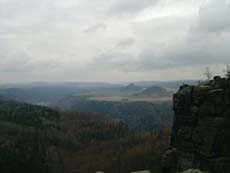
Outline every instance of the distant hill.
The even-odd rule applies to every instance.
[[[96,88],[100,87],[104,88],[109,87],[119,87],[123,85],[119,84],[106,83],[94,82],[32,82],[30,83],[19,83],[5,84],[1,84],[0,87],[1,89],[8,88],[67,88],[71,89],[82,88]]]
[[[27,94],[28,93],[25,93],[22,89],[14,88],[7,88],[3,89],[0,89],[0,96],[2,100],[12,100],[17,101],[24,102],[25,98],[26,100]]]
[[[198,83],[199,80],[177,80],[173,81],[140,81],[134,82],[134,84],[140,86],[145,87],[158,86],[166,88],[177,89],[182,85],[185,84],[193,85]]]
[[[126,87],[121,90],[125,91],[139,91],[143,88],[139,86],[138,86],[133,83],[130,83],[130,84],[126,86]]]
[[[92,93],[100,93],[104,94],[104,92],[116,92],[120,90],[123,86],[123,85],[110,84],[102,83],[74,83],[69,82],[71,83],[41,83],[19,84],[10,84],[0,85],[0,95],[3,99],[7,100],[11,100],[28,103],[48,106],[52,103],[69,96],[74,95],[89,95]]]
[[[152,86],[150,87],[149,87],[145,89],[140,93],[139,94],[139,95],[144,96],[157,96],[155,97],[160,96],[168,96],[172,93],[170,92],[164,88],[157,86]]]
[[[80,88],[62,87],[58,86],[46,87],[38,87],[40,86],[34,87],[36,86],[32,87],[26,86],[25,87],[13,88],[0,88],[0,95],[2,99],[7,100],[12,100],[20,102],[28,103],[32,104],[47,105],[48,107],[49,103],[50,103],[63,98],[67,96],[72,95],[72,93],[82,93],[86,92],[85,90]]]
[[[158,94],[157,96],[165,95],[163,90],[152,86],[157,86],[175,92],[180,85],[185,84],[196,84],[198,80],[182,80],[180,81],[149,81],[129,83],[125,83],[115,84],[105,83],[69,82],[49,83],[44,82],[40,82],[24,84],[8,84],[0,85],[0,97],[6,100],[13,100],[27,103],[32,104],[49,106],[58,101],[59,100],[69,97],[74,96],[92,97],[99,96],[97,97],[106,96],[122,96],[126,97],[145,96],[155,96],[157,92],[162,94]]]

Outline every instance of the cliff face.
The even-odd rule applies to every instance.
[[[195,86],[183,85],[174,96],[174,122],[173,126],[170,150],[167,151],[163,159],[163,165],[166,172],[180,172],[192,168],[196,168],[213,173],[230,173],[230,80],[220,78],[215,76],[214,80]]]

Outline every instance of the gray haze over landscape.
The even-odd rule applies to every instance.
[[[230,64],[230,2],[226,0],[38,0],[34,1],[28,0],[0,0],[0,83],[13,82],[48,81],[100,81],[113,82],[147,80],[202,79],[205,67],[209,66],[213,73],[222,74],[226,64]]]

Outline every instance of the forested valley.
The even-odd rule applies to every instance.
[[[99,171],[114,173],[127,172],[145,169],[160,172],[161,163],[161,155],[166,150],[169,140],[170,132],[170,128],[166,128],[156,131],[153,130],[139,131],[130,130],[127,124],[119,119],[103,114],[72,110],[73,111],[62,111],[40,106],[35,106],[28,104],[20,103],[13,101],[1,101],[0,106],[0,166],[1,172],[8,173],[16,173],[20,172],[25,173],[47,173],[72,173],[76,172],[85,173],[89,173]]]

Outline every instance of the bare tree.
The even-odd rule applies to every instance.
[[[209,67],[206,67],[204,74],[209,82],[210,79],[211,81],[212,76],[213,76],[211,72]]]
[[[230,65],[227,65],[225,70],[224,70],[226,78],[229,79],[230,79]]]

